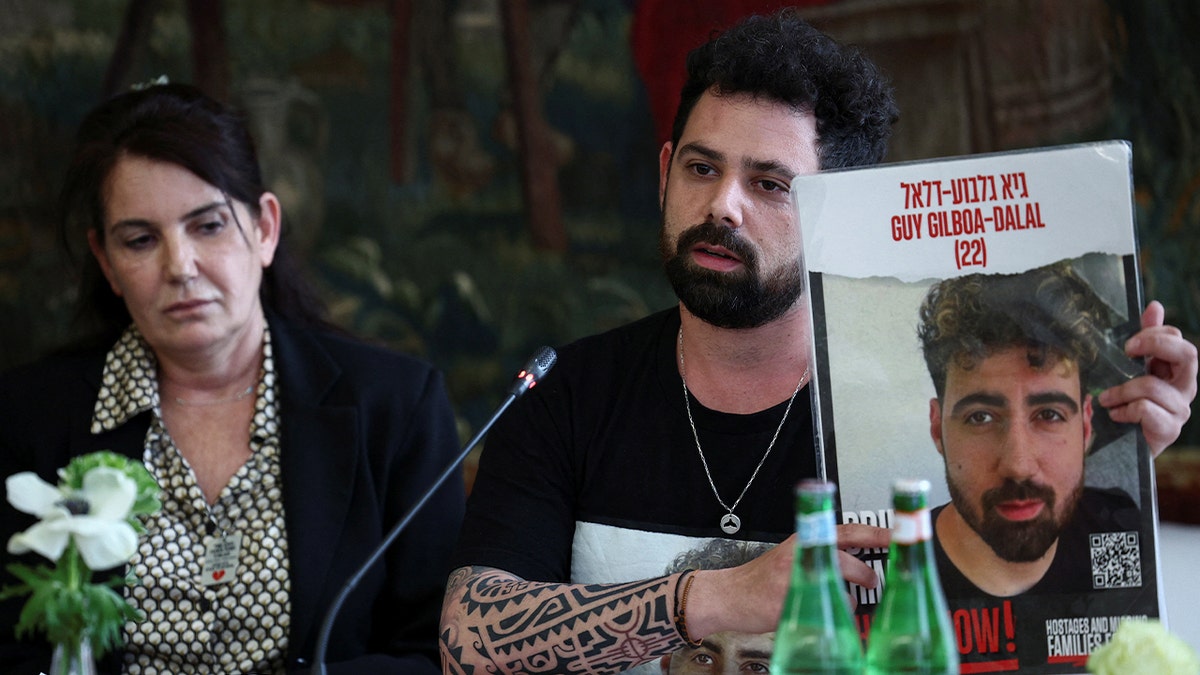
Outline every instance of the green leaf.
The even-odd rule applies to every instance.
[[[90,585],[83,588],[84,614],[94,649],[99,657],[122,644],[124,624],[128,621],[140,619],[140,613],[125,601],[123,597],[107,586]]]
[[[18,585],[6,585],[0,589],[0,600],[6,600],[26,595],[32,592],[32,587],[27,584],[20,584]]]
[[[32,586],[36,586],[43,583],[57,579],[59,575],[57,570],[44,565],[40,565],[35,568],[31,568],[26,565],[17,563],[6,566],[8,572],[26,584]]]
[[[142,463],[111,451],[104,450],[91,453],[73,458],[64,469],[60,470],[60,478],[64,486],[77,490],[82,488],[83,477],[91,470],[100,467],[107,467],[119,470],[135,482],[136,488],[136,497],[131,512],[130,523],[140,535],[143,531],[139,522],[134,516],[155,513],[161,509],[160,488],[153,476]]]

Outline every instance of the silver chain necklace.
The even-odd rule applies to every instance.
[[[172,396],[172,399],[181,406],[192,407],[201,407],[218,405],[237,402],[243,400],[249,396],[254,392],[254,385],[247,386],[247,388],[232,396],[218,399],[198,401],[194,400],[189,400],[176,396]]]
[[[720,519],[719,526],[726,534],[734,534],[741,529],[741,519],[733,513],[758,474],[772,450],[788,416],[795,398],[809,376],[809,367],[806,368],[789,399],[782,418],[763,455],[746,484],[732,506],[726,504],[717,490],[699,440],[698,433],[690,408],[689,393],[685,376],[682,325],[678,333],[679,362],[685,407],[689,423],[706,476],[713,493],[721,507],[728,512]]]

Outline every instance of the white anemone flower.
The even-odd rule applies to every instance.
[[[127,520],[136,498],[136,483],[117,468],[98,467],[89,471],[82,479],[82,489],[78,491],[64,491],[44,481],[32,472],[17,473],[6,479],[7,500],[17,509],[37,517],[41,520],[26,530],[11,537],[6,548],[10,554],[19,554],[34,551],[56,563],[72,537],[86,565],[93,570],[103,570],[128,562],[136,549],[138,540],[137,534]]]

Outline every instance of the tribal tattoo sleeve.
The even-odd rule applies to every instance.
[[[675,599],[679,575],[626,583],[590,585],[530,582],[490,567],[466,567],[456,570],[449,579],[441,624],[440,651],[445,674],[473,675],[477,673],[615,673],[673,652],[686,644],[675,625]]]

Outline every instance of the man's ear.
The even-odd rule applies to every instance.
[[[1091,394],[1086,394],[1084,398],[1081,414],[1083,420],[1083,424],[1085,457],[1090,453],[1092,444],[1094,442],[1093,411],[1093,398]]]
[[[660,211],[665,209],[665,194],[667,186],[667,181],[670,171],[670,165],[673,155],[673,146],[671,142],[667,140],[660,150],[659,164],[660,172],[659,198],[660,204]]]
[[[668,654],[661,657],[659,664],[663,675],[668,675],[670,669],[670,665],[672,657],[672,654]]]
[[[90,251],[97,261],[102,272],[109,283],[114,294],[120,298],[123,293],[116,283],[112,271],[112,267],[104,247],[100,242],[95,230],[88,228],[87,237]]]
[[[938,453],[944,456],[944,451],[942,433],[942,424],[941,405],[937,397],[930,399],[929,406],[930,428],[930,434]]]

